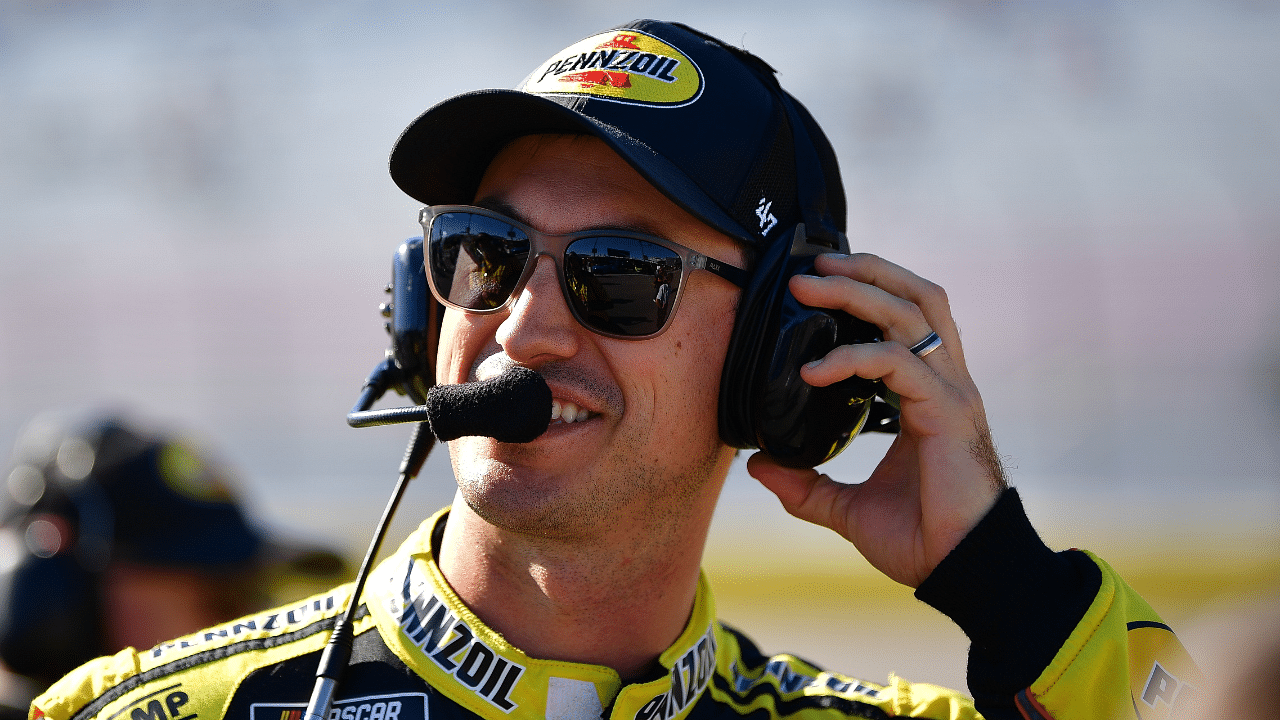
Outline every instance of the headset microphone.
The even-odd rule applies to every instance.
[[[425,405],[366,411],[362,406],[371,401],[381,383],[380,378],[372,376],[366,383],[366,392],[348,417],[348,424],[358,427],[426,421],[435,437],[446,442],[464,436],[488,436],[503,442],[521,443],[530,442],[545,432],[549,424],[552,398],[548,385],[537,372],[522,366],[512,366],[502,374],[489,380],[453,385],[432,386],[427,392]]]
[[[433,387],[427,395],[427,412],[432,431],[440,440],[447,441],[464,436],[488,436],[503,442],[521,443],[530,442],[546,431],[550,421],[552,394],[546,382],[537,372],[523,366],[513,366],[499,376],[487,381]]]

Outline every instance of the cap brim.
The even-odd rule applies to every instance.
[[[713,228],[729,236],[749,241],[752,236],[715,203],[701,187],[665,158],[617,128],[577,112],[554,99],[517,90],[481,90],[456,96],[428,109],[404,130],[390,156],[390,174],[397,185],[410,196],[427,205],[470,203],[491,160],[506,144],[519,137],[535,134],[587,134],[600,138],[649,182],[677,204]],[[565,98],[565,102],[584,102],[579,98]]]

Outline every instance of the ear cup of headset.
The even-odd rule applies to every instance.
[[[811,386],[800,377],[801,366],[822,357],[839,345],[880,341],[880,331],[875,326],[841,312],[803,305],[789,292],[788,281],[793,275],[813,272],[815,254],[832,248],[808,244],[800,223],[791,242],[776,241],[764,252],[748,286],[742,293],[721,379],[719,426],[722,439],[733,447],[761,449],[777,462],[787,467],[808,468],[825,462],[843,450],[864,425],[881,383],[855,376],[826,387]]]
[[[405,393],[417,404],[425,404],[427,392],[434,384],[434,366],[442,309],[431,293],[425,273],[423,237],[413,237],[400,245],[393,259],[391,291],[392,297],[390,320],[386,328],[391,337],[390,353],[401,372]]]

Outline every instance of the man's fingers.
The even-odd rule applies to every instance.
[[[903,345],[882,343],[837,346],[825,356],[802,367],[801,378],[810,385],[823,387],[855,375],[862,378],[882,380],[889,389],[906,399],[923,400],[940,392],[938,373],[928,366],[914,361]],[[947,349],[945,344],[929,355],[929,360],[947,363]]]
[[[826,275],[839,275],[878,288],[895,297],[914,305],[928,328],[914,337],[892,338],[911,347],[931,331],[938,333],[944,345],[952,350],[951,359],[963,368],[965,364],[958,329],[953,319],[948,296],[944,288],[900,266],[871,254],[862,253],[846,256],[830,254],[818,256],[815,260],[817,270]]]
[[[764,454],[757,452],[748,459],[747,468],[749,473],[778,497],[785,510],[790,514],[802,520],[831,529],[848,538],[845,528],[847,505],[850,499],[846,491],[852,490],[853,486],[841,485],[812,469],[801,469],[787,468],[776,464]]]
[[[915,304],[878,287],[840,275],[823,276],[798,276],[792,280],[791,289],[796,298],[804,304],[838,310],[878,326],[882,330],[885,339],[898,342],[910,346],[930,332],[926,318]]]

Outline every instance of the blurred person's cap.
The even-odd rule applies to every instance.
[[[78,536],[96,534],[100,539],[100,562],[121,561],[148,565],[228,571],[259,565],[315,579],[337,579],[346,570],[343,557],[331,549],[265,531],[247,517],[228,468],[210,454],[178,436],[149,430],[114,413],[71,422],[50,415],[32,421],[17,443],[7,485],[9,510],[4,514],[6,526],[18,519],[48,515],[65,518]],[[46,537],[34,552],[56,554],[63,546],[77,541],[68,533],[66,538]]]

